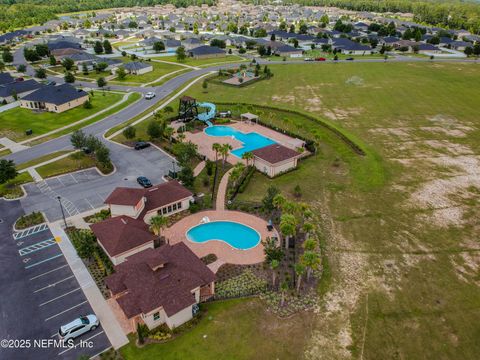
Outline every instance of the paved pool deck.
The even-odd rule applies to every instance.
[[[163,234],[171,244],[175,244],[179,242],[183,242],[200,258],[209,254],[215,254],[219,260],[225,263],[246,265],[259,263],[264,261],[265,257],[264,252],[264,248],[261,242],[255,247],[247,250],[240,250],[232,247],[225,242],[217,241],[210,241],[206,243],[196,243],[189,241],[186,237],[186,232],[192,227],[200,224],[202,218],[207,217],[212,221],[216,221],[225,220],[238,222],[251,227],[260,233],[262,240],[274,236],[279,237],[277,230],[267,231],[267,222],[260,218],[250,214],[236,211],[220,210],[210,210],[193,214],[182,219],[168,228],[164,230]]]

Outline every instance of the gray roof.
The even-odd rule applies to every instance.
[[[8,73],[4,72],[6,73],[0,73],[0,85],[2,85],[10,83],[15,81],[15,79],[10,75],[12,74]]]
[[[146,68],[152,66],[151,64],[147,64],[142,62],[129,62],[124,65],[124,68],[127,70],[138,70]]]
[[[89,94],[82,90],[78,90],[74,87],[68,84],[63,84],[58,86],[45,86],[34,92],[27,95],[22,99],[29,101],[35,101],[55,104],[56,105],[61,105],[68,102],[81,98]]]
[[[0,97],[4,97],[3,98],[11,96],[14,94],[21,94],[30,91],[38,89],[43,86],[31,78],[29,80],[13,82],[6,84],[0,86]]]
[[[189,52],[192,56],[216,54],[225,54],[225,51],[217,47],[211,46],[203,45],[190,50],[189,51]]]

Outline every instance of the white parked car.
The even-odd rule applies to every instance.
[[[65,341],[70,340],[68,339],[73,339],[87,332],[95,330],[99,325],[99,321],[97,317],[93,314],[91,315],[81,316],[73,321],[67,324],[60,327],[59,332],[59,338]]]
[[[154,92],[149,92],[145,94],[145,99],[149,100],[154,98],[156,96]]]

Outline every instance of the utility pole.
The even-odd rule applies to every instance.
[[[67,224],[64,211],[62,202],[61,201],[61,197],[59,196],[57,196],[57,200],[58,199],[61,210],[64,223],[65,229],[67,229]]]

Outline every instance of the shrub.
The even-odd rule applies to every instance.
[[[43,223],[45,220],[41,212],[33,212],[30,214],[21,216],[17,221],[15,225],[16,229],[23,229],[36,225]]]

